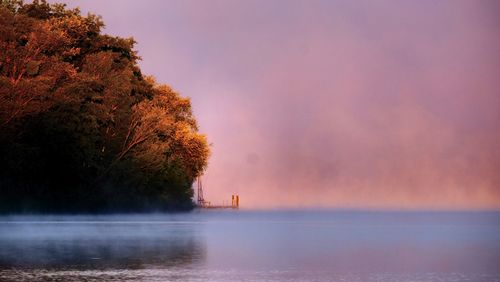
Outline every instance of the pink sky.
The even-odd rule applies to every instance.
[[[168,84],[185,96],[191,97],[195,115],[213,146],[209,167],[204,177],[205,196],[215,204],[230,199],[231,194],[240,194],[242,207],[249,208],[295,207],[458,209],[500,208],[500,1],[295,1],[289,0],[255,1],[178,1],[84,0],[67,2],[69,6],[102,15],[108,34],[136,38],[143,72],[155,76],[159,82]]]

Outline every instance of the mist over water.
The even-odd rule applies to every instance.
[[[500,213],[351,212],[345,211],[288,211],[254,212],[247,211],[229,212],[216,211],[212,212],[201,211],[185,214],[78,216],[0,216],[0,280],[15,281],[43,280],[58,281],[108,280],[137,281],[322,281],[500,281],[500,240]]]
[[[0,266],[5,267],[73,268],[77,269],[108,268],[142,268],[146,265],[178,266],[189,265],[192,260],[198,259],[205,254],[201,241],[194,238],[200,228],[193,224],[180,223],[164,218],[165,221],[148,222],[146,218],[136,218],[132,216],[112,216],[84,217],[76,216],[74,217],[22,217],[15,220],[2,223],[2,231],[0,235]]]

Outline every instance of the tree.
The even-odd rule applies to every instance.
[[[207,166],[209,152],[206,137],[199,133],[196,121],[192,114],[190,100],[182,97],[167,86],[156,83],[153,78],[143,76],[137,64],[139,58],[133,48],[135,41],[131,38],[127,39],[101,34],[102,22],[100,17],[90,14],[83,17],[78,9],[68,9],[62,4],[49,4],[43,0],[27,4],[13,0],[2,0],[0,8],[0,101],[0,207],[7,211],[116,211],[187,208],[192,207],[192,182]]]

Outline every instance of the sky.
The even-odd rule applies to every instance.
[[[68,6],[101,15],[106,25],[104,32],[112,35],[136,38],[142,73],[155,76],[158,82],[168,84],[182,95],[191,98],[194,114],[212,146],[212,155],[203,179],[205,198],[215,204],[229,201],[232,194],[239,194],[242,208],[450,209],[500,209],[500,2],[493,0],[464,1],[396,0],[351,1],[237,0],[173,0],[169,1],[95,0],[66,0]]]

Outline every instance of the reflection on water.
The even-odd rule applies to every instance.
[[[20,216],[0,217],[0,281],[15,281],[113,281],[372,281],[500,281],[500,213],[389,213],[286,211],[266,212],[222,211],[204,211],[186,214],[166,215],[62,216]]]
[[[192,223],[185,223],[174,220],[161,221],[156,215],[152,217],[157,219],[153,221],[146,221],[146,216],[109,216],[81,217],[63,216],[59,217],[17,217],[4,219],[1,225],[0,240],[0,268],[77,269],[81,270],[90,269],[105,269],[114,268],[139,269],[143,268],[190,265],[203,259],[204,253],[203,241],[196,238],[199,234],[199,225]]]

